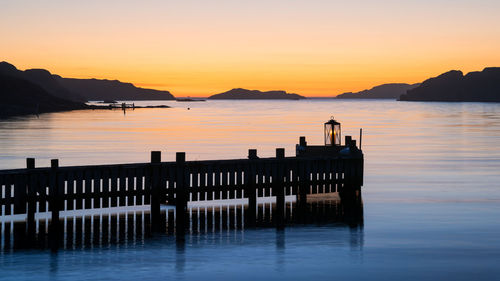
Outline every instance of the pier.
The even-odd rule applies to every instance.
[[[177,152],[175,161],[163,161],[161,151],[151,151],[150,163],[142,163],[107,165],[60,167],[58,159],[53,159],[50,167],[36,167],[34,158],[26,158],[26,169],[0,170],[0,216],[20,215],[25,219],[27,236],[34,235],[37,223],[36,216],[42,214],[50,214],[50,229],[60,229],[61,213],[71,211],[84,213],[89,210],[124,207],[147,206],[149,224],[152,231],[160,230],[173,225],[175,219],[175,234],[182,237],[192,221],[188,215],[188,204],[244,200],[245,226],[255,226],[259,220],[258,201],[266,197],[274,203],[273,223],[278,229],[286,226],[289,216],[285,198],[294,198],[298,212],[307,205],[308,198],[337,193],[344,204],[360,201],[360,190],[363,183],[363,154],[351,137],[346,135],[344,145],[340,145],[340,141],[336,140],[337,145],[317,146],[308,146],[305,137],[300,137],[295,156],[287,157],[284,148],[277,148],[275,157],[261,159],[255,149],[249,149],[246,159],[222,160],[187,161],[185,152]]]

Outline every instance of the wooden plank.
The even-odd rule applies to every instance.
[[[126,194],[127,192],[127,205],[129,206],[133,206],[135,202],[133,193],[135,190],[135,169],[126,169],[127,179]]]
[[[150,211],[152,228],[155,232],[159,230],[161,219],[160,196],[162,187],[161,186],[161,175],[160,177],[161,169],[161,151],[152,151],[151,154],[150,174],[151,178],[150,187]]]
[[[321,159],[322,160],[318,161],[318,193],[324,193],[325,172],[325,161],[327,160]]]
[[[27,227],[29,235],[34,235],[36,231],[35,216],[37,203],[36,192],[38,189],[38,173],[30,169],[35,169],[35,161],[33,158],[27,166],[28,170],[27,179],[28,183],[27,190],[27,216],[26,221],[28,226]]]
[[[285,196],[291,195],[291,188],[293,181],[294,183],[293,176],[293,172],[292,163],[288,162],[285,162],[284,167],[284,180],[286,184],[285,192]]]
[[[57,187],[57,191],[56,195],[57,197],[57,201],[56,205],[58,205],[59,211],[61,211],[65,210],[65,206],[69,206],[69,200],[67,200],[67,195],[66,197],[67,192],[67,188],[68,172],[66,171],[60,171],[60,169],[57,173],[57,183],[58,181]]]
[[[305,172],[305,188],[306,194],[310,194],[311,193],[312,177],[312,160],[306,160],[304,164],[305,164],[305,168],[304,166]]]
[[[38,202],[38,212],[46,212],[47,210],[47,203],[49,202],[48,193],[49,181],[49,177],[48,173],[39,173],[38,180],[38,181],[35,192],[36,192],[35,196],[37,197],[36,199]]]
[[[5,210],[4,215],[11,215],[11,206],[12,194],[13,176],[11,175],[6,175],[5,179],[4,196],[8,203],[4,205]]]
[[[3,200],[4,202],[3,196],[5,192],[5,190],[4,192],[6,184],[5,179],[5,175],[0,174],[0,199],[2,203],[0,203],[0,216],[3,216],[3,207],[4,205]],[[2,234],[1,232],[0,235]],[[1,235],[0,238],[1,240]]]
[[[110,186],[110,190],[111,194],[109,195],[110,199],[110,207],[116,207],[118,206],[118,202],[116,194],[118,190],[119,180],[119,168],[117,167],[112,167],[110,170],[110,182],[111,182]]]
[[[145,193],[144,182],[145,182],[144,177],[144,169],[142,168],[140,168],[136,170],[136,179],[135,177],[136,183],[136,191],[135,204],[138,206],[145,204],[143,198]]]
[[[331,159],[326,159],[325,162],[325,183],[325,191],[326,193],[330,193],[331,191],[331,184],[332,174]]]
[[[14,177],[14,192],[13,196],[14,196],[13,200],[14,204],[14,214],[23,214],[27,213],[26,207],[27,199],[27,174],[16,174]]]
[[[75,174],[75,184],[76,192],[74,193],[81,195],[83,198],[84,192],[83,194],[83,189],[84,171],[81,169],[79,169]],[[83,199],[77,199],[76,202],[75,209],[79,210],[83,208]]]
[[[222,178],[221,187],[222,195],[221,199],[228,199],[228,173],[229,175],[228,168],[225,166],[223,166],[222,171]]]
[[[167,176],[168,184],[168,194],[167,199],[169,200],[169,204],[171,204],[175,202],[174,196],[175,192],[175,188],[174,190],[176,175],[175,167],[176,166],[172,165],[168,167],[168,172]]]
[[[103,178],[102,187],[102,194],[101,192],[102,200],[102,208],[109,208],[110,206],[109,202],[110,196],[110,178],[111,174],[109,168],[108,169],[107,167],[102,170],[102,180]]]
[[[268,197],[271,196],[271,185],[274,179],[272,177],[272,164],[269,162],[265,164],[264,177],[265,175],[265,181],[264,196]]]
[[[73,198],[75,185],[74,184],[74,173],[72,170],[68,170],[67,172],[66,170],[66,175],[67,175],[65,183],[66,185],[64,191],[64,196],[66,203],[66,209],[69,210],[74,210],[74,199],[70,199],[68,198]]]
[[[209,200],[213,200],[213,193],[212,189],[214,185],[213,182],[214,178],[212,166],[208,166],[207,173],[207,183],[206,187],[207,191],[206,199]]]
[[[206,166],[202,166],[200,169],[200,184],[199,189],[200,191],[199,196],[199,200],[201,201],[205,201],[206,199],[207,193],[206,195],[207,179],[207,168]]]
[[[198,194],[199,188],[198,189],[199,182],[198,184],[199,180],[198,179],[199,175],[197,166],[195,166],[192,168],[191,179],[192,180],[191,185],[192,189],[191,198],[192,201],[198,201]]]
[[[272,196],[276,196],[279,194],[278,189],[280,188],[279,185],[281,183],[280,179],[278,175],[278,162],[273,162],[271,165],[271,169],[270,171],[272,180],[271,187],[271,191],[269,195]]]
[[[160,176],[159,183],[159,200],[160,204],[165,204],[165,203],[167,200],[167,185],[168,179],[167,181],[168,173],[168,169],[166,165],[162,164],[160,164],[160,168],[159,175]]]
[[[101,197],[102,191],[101,193],[102,187],[102,173],[101,169],[97,168],[96,167],[93,171],[93,207],[96,208],[101,208]]]
[[[292,186],[291,193],[294,195],[298,194],[299,176],[300,175],[298,161],[293,161],[292,170],[293,168],[292,173],[293,176],[292,181]]]
[[[221,197],[220,193],[222,173],[220,166],[217,166],[215,169],[215,175],[214,198],[215,200],[219,200]]]
[[[263,197],[264,195],[264,188],[263,181],[265,180],[264,171],[264,166],[261,164],[257,163],[255,164],[256,170],[256,176],[257,184],[256,182],[257,197]]]
[[[239,165],[238,164],[237,168],[235,184],[236,184],[236,198],[241,199],[239,198],[243,198],[244,179],[243,175],[244,167],[245,166]]]
[[[311,184],[312,185],[311,194],[317,194],[318,182],[318,165],[317,161],[312,161],[311,166],[311,175],[312,179]]]
[[[92,193],[92,183],[93,179],[92,170],[88,169],[85,169],[84,174],[85,183],[84,190],[85,195],[86,195],[84,200],[85,200],[84,208],[87,209],[91,209],[92,207],[93,194]]]
[[[119,189],[118,194],[119,192],[118,199],[118,206],[126,206],[127,200],[127,174],[127,170],[122,167],[120,167],[119,172]]]
[[[145,178],[144,176],[145,181],[144,192],[145,192],[144,197],[144,204],[147,205],[151,204],[151,174],[148,172],[144,171]]]
[[[227,187],[228,193],[228,198],[230,199],[234,199],[235,197],[236,174],[236,170],[234,169],[234,165],[233,167],[229,168],[229,173],[228,171],[229,176],[228,183],[228,189]]]
[[[142,168],[138,168],[136,171],[136,205],[142,205],[144,204],[143,195],[145,193],[144,190],[144,169]]]

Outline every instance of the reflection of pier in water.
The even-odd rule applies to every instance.
[[[2,216],[0,238],[2,251],[31,248],[78,249],[105,247],[113,245],[132,245],[146,243],[149,238],[161,236],[176,237],[176,241],[182,241],[194,235],[216,234],[234,230],[244,230],[277,226],[276,204],[268,198],[260,198],[253,215],[244,200],[216,201],[199,204],[192,204],[188,209],[186,215],[189,219],[181,232],[177,229],[175,208],[162,208],[160,225],[151,225],[149,206],[139,206],[127,210],[123,208],[107,208],[88,211],[69,211],[61,212],[61,223],[57,229],[50,226],[50,213],[42,213],[37,215],[36,222],[36,228],[34,232],[28,232],[26,222],[20,217],[17,221],[15,216]],[[310,197],[309,202],[302,204],[288,197],[285,204],[285,225],[292,227],[308,225],[328,225],[334,228],[344,228],[359,235],[350,235],[348,243],[353,247],[357,248],[362,246],[363,212],[363,205],[359,197],[355,200],[340,200],[335,193],[323,195],[317,199]],[[186,235],[179,236],[179,232]]]

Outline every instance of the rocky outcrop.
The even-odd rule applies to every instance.
[[[500,102],[500,67],[489,67],[480,72],[471,72],[464,76],[462,72],[457,70],[453,70],[442,74],[436,77],[426,80],[418,87],[412,90],[408,90],[406,94],[400,96],[400,101],[436,101],[469,102]]]

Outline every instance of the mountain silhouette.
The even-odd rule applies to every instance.
[[[412,89],[420,85],[419,83],[415,84],[397,83],[387,83],[389,84],[384,84],[376,86],[368,90],[364,90],[359,92],[346,92],[335,97],[338,99],[396,99],[407,92],[407,90]]]
[[[15,66],[6,62],[0,62],[0,74],[8,75],[8,76],[20,78],[20,79],[29,81],[39,86],[52,96],[74,101],[85,102],[85,98],[81,96],[70,91],[59,84],[59,83],[52,75],[49,71],[42,69],[30,69],[23,71],[18,70]]]
[[[15,66],[6,62],[0,62],[0,74],[2,74],[26,80],[38,85],[51,95],[60,98],[74,101],[83,102],[94,100],[174,100],[174,96],[167,91],[161,91],[136,87],[130,83],[125,83],[115,80],[82,79],[64,78],[58,75],[54,75],[44,69],[30,69],[23,71],[18,70]]]
[[[88,101],[111,100],[174,100],[175,98],[169,91],[162,91],[137,87],[130,83],[126,83],[116,80],[86,79],[64,78],[57,75],[53,75],[61,85],[80,96],[84,97]]]
[[[45,89],[30,81],[16,77],[11,76],[0,73],[0,117],[6,117],[20,115],[37,114],[41,113],[62,111],[87,108],[87,105],[81,102],[72,101],[56,97],[48,93]]]
[[[464,101],[479,102],[500,102],[500,67],[489,67],[480,72],[471,72],[464,76],[462,72],[457,70],[453,70],[442,74],[436,77],[426,80],[418,87],[414,89],[408,90],[406,94],[401,95],[399,100],[404,101],[448,101],[459,102]]]
[[[295,100],[300,99],[306,99],[302,96],[297,94],[286,93],[285,91],[268,91],[264,92],[257,90],[249,90],[240,88],[236,88],[231,90],[218,94],[213,95],[208,98],[211,99],[291,99]]]

